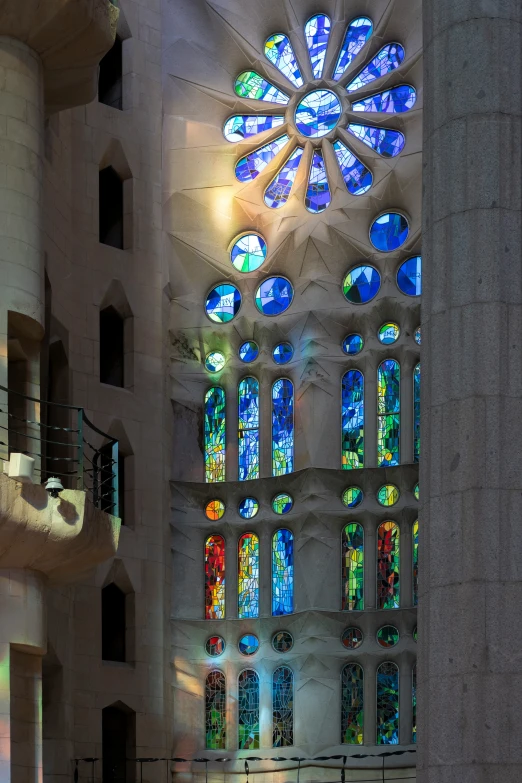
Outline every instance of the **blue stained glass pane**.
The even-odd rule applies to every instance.
[[[238,619],[255,618],[259,616],[259,537],[252,533],[246,533],[240,537],[238,545]],[[244,636],[240,643],[240,652],[246,655],[251,654],[257,650],[259,643],[256,637],[252,637],[257,644],[251,653],[241,650],[241,643],[245,638]]]
[[[255,635],[251,634],[247,634],[239,639],[238,646],[239,652],[243,655],[248,656],[252,655],[256,653],[259,647],[259,639]],[[240,616],[245,618],[245,615]]]
[[[395,466],[399,464],[400,444],[400,365],[396,360],[390,359],[381,363],[378,370],[378,467],[385,467]]]
[[[347,188],[352,195],[360,196],[367,192],[371,187],[373,182],[373,175],[362,162],[358,160],[354,154],[339,140],[334,142],[333,146],[341,172]]]
[[[357,138],[380,155],[386,158],[391,158],[400,154],[404,147],[405,143],[405,138],[403,134],[398,131],[351,123],[347,127],[348,132]]]
[[[268,38],[265,44],[265,55],[275,66],[295,87],[300,88],[304,84],[296,57],[289,39],[285,34],[274,34]]]
[[[280,476],[293,472],[294,452],[294,422],[293,418],[294,402],[294,391],[292,382],[287,379],[278,379],[272,388],[272,476]]]
[[[323,155],[321,151],[314,151],[313,153],[308,185],[305,200],[306,209],[312,213],[317,214],[322,212],[327,209],[331,202],[331,194]]]
[[[394,343],[399,339],[400,335],[400,327],[396,324],[391,322],[387,322],[381,326],[378,332],[378,338],[381,343],[385,345],[390,345]]]
[[[238,96],[242,98],[246,98],[285,105],[289,103],[289,97],[283,92],[266,80],[259,74],[253,71],[245,71],[238,76],[235,83],[235,91]]]
[[[416,104],[416,92],[413,87],[406,85],[402,85],[354,102],[352,104],[352,111],[357,112],[402,113],[411,109]]]
[[[222,284],[212,289],[207,296],[205,305],[205,309],[208,316],[212,321],[221,324],[230,322],[238,313],[241,305],[241,295],[238,289],[234,286],[230,284]]]
[[[259,510],[259,502],[254,498],[249,497],[242,500],[239,505],[238,510],[240,516],[245,519],[251,519],[256,516]]]
[[[348,25],[345,36],[334,72],[332,77],[334,81],[338,81],[343,75],[346,70],[353,60],[361,50],[371,36],[373,31],[373,23],[368,17],[358,17]]]
[[[225,462],[226,430],[225,411],[226,407],[225,392],[221,387],[213,387],[207,391],[205,396],[204,411],[205,470],[206,481],[210,483],[225,481]]]
[[[342,107],[340,101],[334,93],[328,90],[316,90],[305,96],[298,105],[295,114],[295,122],[297,130],[307,138],[319,138],[324,136],[336,127],[342,114]]]
[[[261,313],[268,316],[275,316],[279,315],[288,309],[292,303],[293,295],[293,289],[291,284],[286,278],[278,277],[273,277],[265,280],[261,283],[256,292],[255,300],[256,306]]]
[[[229,118],[225,123],[223,133],[227,141],[234,143],[250,138],[266,131],[274,129],[284,124],[284,116],[277,115],[273,116],[266,116],[236,115]]]
[[[417,327],[414,333],[414,337],[415,341],[418,345],[421,345],[421,326]]]
[[[238,443],[239,477],[240,481],[255,479],[259,478],[259,383],[255,378],[249,377],[240,381],[238,393]]]
[[[272,354],[274,362],[279,365],[284,365],[288,363],[292,360],[294,354],[294,350],[292,345],[288,342],[280,343],[274,347]]]
[[[285,147],[289,140],[288,135],[283,135],[277,139],[250,153],[238,161],[235,168],[235,175],[239,182],[246,182],[254,180],[279,153]]]
[[[343,282],[343,291],[344,295],[349,302],[356,304],[363,304],[372,300],[377,294],[380,288],[381,281],[379,273],[374,267],[364,265],[354,268],[348,273]]]
[[[421,256],[415,256],[405,261],[400,267],[397,273],[397,284],[399,289],[405,294],[413,297],[422,295],[422,261]]]
[[[258,358],[259,352],[259,348],[256,342],[252,341],[246,341],[240,346],[239,351],[239,358],[245,363],[250,363],[254,361]]]
[[[421,366],[419,362],[414,369],[414,462],[420,462],[420,400],[421,378]]]
[[[342,388],[342,468],[346,470],[364,468],[364,378],[361,372],[357,370],[352,370],[343,375]]]
[[[305,35],[312,68],[313,78],[317,79],[322,76],[328,45],[331,27],[331,21],[325,14],[318,14],[310,19],[305,26]]]
[[[344,352],[348,355],[356,355],[360,353],[363,349],[364,345],[364,341],[361,335],[357,334],[349,334],[344,340],[342,346]]]
[[[274,671],[272,679],[273,735],[273,748],[293,746],[293,672],[287,667],[280,667]]]
[[[250,750],[259,749],[260,745],[260,736],[259,677],[254,670],[245,670],[239,675],[238,682],[238,746],[240,750]]]
[[[297,147],[277,174],[266,190],[264,196],[264,201],[267,206],[273,209],[277,209],[285,205],[288,200],[299,166],[304,151],[302,147]]]
[[[250,233],[242,236],[235,241],[230,252],[231,262],[235,269],[243,273],[256,271],[264,262],[267,254],[267,245],[263,237],[256,233]]]
[[[394,745],[399,744],[399,671],[397,665],[391,662],[383,662],[377,670],[377,745]]]
[[[398,68],[403,61],[405,54],[404,49],[399,43],[391,43],[384,46],[375,57],[355,78],[345,89],[349,92],[353,92],[361,88],[379,78]]]
[[[402,246],[407,240],[409,233],[409,225],[407,220],[402,214],[391,212],[393,213],[385,213],[374,221],[370,230],[370,239],[374,247],[381,252],[390,252],[395,250]]]
[[[293,613],[293,592],[294,584],[293,579],[294,561],[294,538],[292,532],[286,529],[282,529],[275,532],[272,541],[272,616],[278,616],[287,615]]]

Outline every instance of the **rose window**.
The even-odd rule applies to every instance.
[[[263,104],[264,111],[254,115],[235,115],[226,120],[223,136],[231,143],[250,141],[253,147],[235,163],[235,176],[240,183],[252,182],[276,157],[279,169],[264,191],[264,204],[271,209],[279,209],[287,203],[303,159],[310,160],[304,206],[310,213],[318,214],[327,209],[332,201],[328,170],[331,161],[336,161],[347,189],[352,196],[362,196],[373,186],[373,173],[357,156],[349,142],[350,137],[357,139],[382,158],[393,158],[401,153],[406,142],[402,132],[376,125],[380,115],[398,114],[410,110],[416,102],[416,91],[411,85],[403,84],[379,90],[378,81],[398,68],[404,62],[405,50],[401,44],[394,42],[386,43],[373,55],[368,54],[374,25],[368,17],[357,17],[348,26],[332,69],[325,71],[332,22],[325,14],[317,14],[307,22],[304,29],[304,38],[309,58],[307,68],[313,79],[306,85],[303,66],[298,60],[289,37],[282,33],[271,35],[264,45],[265,58],[284,76],[285,89],[278,87],[254,70],[246,70],[237,77],[234,88],[240,98],[258,101]],[[361,63],[356,69],[356,57]]]

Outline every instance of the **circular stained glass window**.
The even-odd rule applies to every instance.
[[[382,215],[374,221],[370,229],[370,238],[371,242],[376,249],[382,252],[390,252],[395,250],[402,246],[407,240],[409,232],[409,225],[407,219],[399,213],[391,212]]]
[[[415,256],[405,261],[399,268],[397,275],[397,283],[398,287],[405,295],[413,297],[420,296],[422,287],[421,282],[421,271],[422,261],[421,256]]]
[[[272,501],[272,505],[273,511],[277,514],[282,515],[288,513],[292,508],[293,504],[293,500],[290,495],[285,493],[281,493],[276,496]]]
[[[292,360],[294,353],[293,347],[290,343],[286,342],[282,342],[275,346],[272,353],[273,359],[276,364],[280,365],[284,365],[288,363]]]
[[[379,629],[377,633],[377,641],[380,646],[387,649],[394,647],[398,643],[399,639],[399,633],[398,629],[390,625],[386,625]]]
[[[272,639],[272,644],[273,648],[276,652],[283,653],[289,652],[293,646],[293,637],[289,632],[285,631],[280,631],[275,634]]]
[[[207,296],[205,306],[206,313],[211,321],[222,324],[230,322],[239,312],[241,305],[241,295],[238,289],[232,284],[224,283],[213,288]]]
[[[328,90],[314,90],[305,96],[298,105],[295,114],[295,122],[297,130],[303,135],[309,138],[319,138],[326,135],[335,128],[342,114],[342,107],[339,99],[334,93]]]
[[[342,501],[344,505],[348,508],[355,508],[361,504],[363,500],[364,495],[362,490],[358,487],[353,486],[348,488],[343,492],[342,497]]]
[[[259,647],[259,639],[255,635],[251,634],[246,634],[239,639],[238,646],[239,651],[242,655],[249,656],[254,654],[258,651]]]
[[[395,485],[387,484],[380,488],[377,494],[377,499],[380,505],[387,507],[391,507],[397,503],[400,497],[400,491]]]
[[[345,630],[342,635],[341,640],[344,647],[348,649],[356,649],[362,645],[363,639],[363,635],[361,630],[355,627],[350,627]]]
[[[378,338],[381,343],[385,345],[390,345],[394,343],[399,339],[400,333],[400,328],[397,324],[389,322],[382,325],[379,330],[378,334]]]
[[[343,292],[346,299],[353,304],[363,304],[372,300],[377,294],[380,288],[381,281],[379,272],[373,267],[364,265],[356,267],[347,274],[343,282]]]
[[[215,373],[219,372],[225,367],[226,361],[224,354],[218,351],[214,351],[209,353],[206,357],[205,362],[205,368],[211,373]]]
[[[414,488],[413,491],[414,496],[417,501],[419,500],[419,484],[417,483]]]
[[[257,359],[259,355],[259,348],[256,342],[252,341],[245,341],[240,347],[238,353],[240,359],[245,363],[251,363]]]
[[[267,245],[265,240],[257,233],[249,233],[241,236],[235,240],[231,248],[230,253],[231,262],[235,269],[242,273],[246,273],[255,271],[263,264],[266,259],[267,253]]]
[[[293,289],[291,284],[286,278],[280,277],[273,277],[265,280],[261,283],[256,292],[255,301],[258,310],[265,315],[270,316],[277,316],[284,312],[290,307],[293,297]]]
[[[413,638],[416,643],[417,641],[417,627],[416,625],[413,631]]]
[[[208,655],[212,657],[216,657],[222,654],[225,650],[226,645],[225,641],[222,637],[218,636],[211,636],[206,642],[205,646],[205,650]]]
[[[223,516],[225,512],[225,507],[224,503],[220,500],[214,499],[207,504],[205,508],[205,513],[208,519],[212,521],[216,521],[220,520]]]
[[[251,519],[256,516],[259,510],[259,504],[257,500],[249,497],[242,500],[239,505],[238,510],[241,517],[245,519]]]
[[[363,349],[364,345],[364,341],[361,335],[357,334],[349,334],[343,341],[342,347],[345,354],[350,355],[356,355],[360,353]]]
[[[420,326],[415,330],[414,335],[415,342],[419,345],[421,345],[421,328]]]

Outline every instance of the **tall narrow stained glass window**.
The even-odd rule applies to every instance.
[[[238,619],[259,618],[259,537],[253,533],[246,533],[240,537],[238,545]]]
[[[350,523],[343,528],[342,539],[342,611],[356,611],[364,609],[364,533],[362,525],[358,523]]]
[[[240,750],[248,750],[259,749],[260,745],[260,719],[259,696],[259,676],[253,669],[246,669],[239,675],[238,684],[238,746]]]
[[[213,535],[206,539],[205,548],[205,616],[207,620],[221,619],[225,619],[225,542],[222,536],[217,535]]]
[[[398,666],[392,662],[383,662],[377,670],[377,745],[394,745],[399,743],[399,673]]]
[[[413,581],[413,604],[414,606],[418,605],[418,576],[419,554],[419,523],[417,519],[413,524],[412,533],[412,545],[413,551],[412,555]]]
[[[240,382],[238,389],[238,469],[240,481],[255,479],[259,478],[259,382],[254,377],[247,377]]]
[[[362,667],[356,663],[349,663],[342,669],[341,734],[341,744],[363,745],[364,708],[364,675]]]
[[[377,609],[395,609],[400,607],[400,531],[398,525],[392,521],[385,521],[378,527],[377,578]]]
[[[377,458],[379,467],[398,466],[400,457],[400,365],[396,360],[388,359],[380,364],[378,370],[378,453]]]
[[[414,416],[413,420],[414,432],[414,462],[419,462],[420,458],[420,395],[421,373],[421,366],[419,362],[415,367],[413,377],[414,385],[413,396]]]
[[[417,664],[414,664],[412,671],[412,744],[416,744],[417,738],[417,726],[416,703],[417,672]]]
[[[225,676],[220,670],[215,670],[210,672],[207,676],[205,684],[205,711],[206,733],[206,748],[210,750],[222,750],[226,749],[226,681]]]
[[[342,468],[346,470],[364,468],[364,378],[361,372],[357,370],[350,370],[343,376],[342,383]]]
[[[273,476],[280,476],[293,472],[294,458],[294,388],[292,382],[287,379],[279,379],[273,384],[272,391],[272,472]]]
[[[287,529],[280,529],[275,532],[272,539],[272,616],[278,616],[287,615],[293,613],[294,573],[294,540],[293,533]]]
[[[285,747],[293,746],[293,671],[284,665],[274,671],[272,681],[273,732],[273,748]]]
[[[204,407],[204,439],[205,461],[205,478],[207,483],[225,482],[225,464],[226,430],[225,410],[226,404],[225,391],[220,387],[212,387],[206,392]]]

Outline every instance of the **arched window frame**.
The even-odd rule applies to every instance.
[[[273,383],[271,389],[271,416],[272,424],[271,431],[272,475],[275,476],[287,475],[294,471],[295,443],[295,389],[293,381],[287,377],[282,377],[276,379]],[[292,401],[291,424],[292,429],[291,446],[291,457],[285,456],[286,469],[282,469],[277,467],[282,461],[275,458],[275,454],[277,450],[275,444],[275,424],[274,395],[274,389],[277,383],[286,381],[291,385],[292,395]]]
[[[362,745],[364,742],[364,667],[357,661],[349,661],[342,667],[340,676],[341,682],[341,744],[356,745]],[[353,742],[346,742],[346,733],[349,727],[344,725],[345,721],[344,717],[345,713],[349,711],[345,709],[345,702],[344,698],[345,692],[345,674],[349,668],[356,665],[360,671],[359,687],[360,691],[361,703],[358,710],[356,710],[358,717],[355,724],[352,722],[350,726],[356,725],[357,727]]]
[[[251,667],[247,667],[239,673],[237,682],[238,686],[238,750],[250,750],[259,749],[260,745],[260,678],[258,672]],[[247,673],[252,673],[256,676],[257,690],[257,729],[253,732],[254,736],[249,739],[243,738],[243,743],[241,736],[241,729],[242,725],[241,720],[241,677]],[[248,736],[248,732],[244,732]]]
[[[419,549],[418,551],[419,543],[419,523],[418,519],[413,523],[412,530],[412,598],[413,606],[418,606],[418,563]]]
[[[390,467],[400,465],[401,419],[401,366],[398,360],[389,357],[378,364],[377,375],[377,467]],[[387,408],[386,401],[386,395],[381,395],[381,385],[380,381],[382,369],[386,362],[395,362],[398,372],[398,378],[397,409],[392,411]],[[384,435],[390,430],[396,429],[397,449],[392,460],[387,461],[381,459],[381,454],[385,439]]]
[[[419,362],[414,366],[413,377],[413,454],[414,462],[417,463],[420,461],[420,401],[421,379],[421,363]]]
[[[283,664],[279,666],[273,671],[271,680],[272,684],[272,747],[277,748],[294,746],[294,671],[288,666]],[[280,684],[275,682],[277,673],[283,670],[290,672],[290,685],[288,690],[290,691],[290,707],[286,706],[287,717],[281,717],[278,723],[275,713],[283,713],[283,709],[276,709],[275,687]]]
[[[295,559],[295,548],[294,550],[295,539],[293,531],[288,528],[279,528],[273,532],[271,540],[271,570],[272,588],[271,592],[272,610],[272,616],[284,616],[294,613]],[[276,578],[282,579],[276,575],[277,570],[275,543],[275,537],[281,532],[287,532],[291,535],[292,550],[291,564],[286,567],[285,571],[290,572],[282,578],[288,578],[289,583],[288,587],[281,591],[280,583],[276,591]],[[284,592],[288,592],[290,597],[286,596],[282,599],[277,597]]]
[[[376,671],[376,741],[377,745],[397,745],[400,741],[399,733],[400,717],[400,673],[398,664],[394,661],[388,660],[380,663]],[[385,741],[380,731],[379,716],[379,674],[383,666],[391,665],[395,667],[396,681],[396,708],[394,736],[391,741]]]
[[[249,375],[241,379],[238,385],[238,477],[239,481],[251,480],[258,479],[260,474],[260,444],[261,422],[260,395],[260,384],[258,379],[253,376]],[[241,389],[244,383],[254,381],[257,387],[257,424],[250,426],[248,420],[244,425],[241,416]],[[246,454],[247,458],[242,465],[242,459]],[[250,454],[250,461],[247,459]]]
[[[341,533],[341,611],[360,611],[364,610],[364,586],[365,564],[365,538],[364,527],[360,522],[354,521],[350,521],[343,526]],[[361,569],[362,573],[361,580],[360,597],[352,599],[348,596],[347,583],[350,584],[350,575],[355,572],[355,569],[346,570],[345,561],[345,542],[348,538],[346,530],[351,525],[357,525],[360,529],[362,536],[362,545],[360,551],[362,558],[358,559],[357,564]]]
[[[341,382],[341,465],[343,470],[347,470],[360,469],[364,467],[365,451],[365,377],[361,370],[357,368],[351,368],[342,375]],[[359,403],[358,417],[362,419],[362,425],[358,426],[359,431],[359,435],[351,438],[352,442],[358,438],[359,444],[356,449],[345,449],[345,433],[351,432],[354,433],[357,428],[348,429],[345,425],[345,380],[351,374],[357,374],[359,375],[362,382],[362,398]]]
[[[226,542],[224,537],[218,533],[213,533],[205,537],[204,550],[204,574],[205,596],[205,620],[225,619],[226,613]],[[207,567],[208,557],[207,552],[207,548],[211,539],[220,539],[222,543],[223,559],[222,578],[222,582],[220,586],[220,591],[221,595],[219,599],[219,604],[209,603],[206,598],[212,591],[212,587],[209,583],[209,573]],[[220,607],[216,610],[212,608],[216,606]]]
[[[205,681],[205,747],[209,750],[226,750],[226,742],[227,702],[227,698],[226,675],[219,669],[215,668],[208,672]],[[209,742],[209,733],[213,731],[212,726],[209,729],[209,715],[216,714],[216,708],[209,710],[209,699],[208,694],[210,677],[216,674],[221,675],[224,687],[223,688],[224,703],[220,717],[222,724],[222,733],[217,742],[213,743]]]
[[[377,532],[377,567],[376,571],[377,591],[377,610],[390,609],[396,609],[400,608],[401,552],[401,535],[400,526],[392,520],[385,520],[378,525]],[[380,544],[381,540],[380,533],[382,527],[389,524],[394,526],[397,532],[395,538],[394,552],[391,557],[396,557],[397,562],[396,577],[393,584],[393,592],[387,591],[387,598],[383,593],[381,597],[381,586],[385,581],[389,586],[389,581],[392,574],[390,568],[387,569],[389,573],[386,579],[382,579],[380,566],[381,562],[380,551],[381,549]]]
[[[239,537],[237,546],[238,566],[238,619],[259,618],[260,585],[260,545],[259,536],[255,533],[249,531],[244,533]],[[248,535],[257,542],[257,555],[248,557],[252,560],[254,556],[257,561],[255,565],[257,573],[249,575],[251,577],[241,577],[242,570],[241,565],[241,543]],[[251,609],[246,609],[242,604],[241,596],[246,593],[254,594],[251,601]],[[251,581],[251,586],[246,589],[241,590],[242,582],[243,578],[245,582]],[[248,567],[253,568],[252,563]]]
[[[218,483],[226,481],[226,390],[221,386],[217,385],[213,385],[206,390],[204,398],[204,451],[205,479],[207,483]],[[207,409],[211,393],[218,389],[223,394],[222,405],[222,422],[216,429],[215,425],[208,426],[209,419],[208,408]],[[221,447],[216,454],[213,450],[219,447]],[[214,443],[211,442],[214,437]]]

